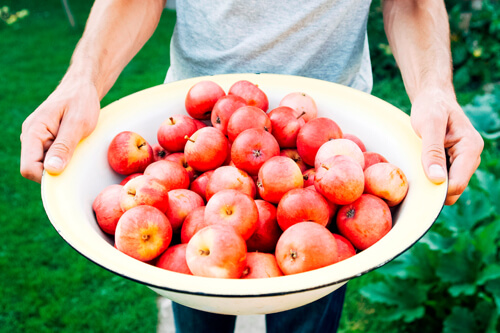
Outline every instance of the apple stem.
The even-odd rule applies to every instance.
[[[174,119],[172,118],[174,117],[169,117],[170,120],[172,125],[176,124],[175,123]]]
[[[292,249],[290,249],[290,255],[292,259],[293,260],[295,260],[296,259],[298,255],[296,251]]]
[[[298,119],[305,115],[306,113],[304,110],[299,116],[298,115],[296,119]]]
[[[207,250],[200,249],[199,251],[200,255],[206,256],[210,255],[210,250],[207,249]]]
[[[193,140],[187,135],[185,135],[184,139],[185,139],[194,143],[195,143],[195,140]]]
[[[329,168],[323,164],[320,166],[327,170],[329,170]]]

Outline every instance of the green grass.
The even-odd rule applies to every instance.
[[[0,102],[2,138],[4,143],[0,152],[0,270],[0,332],[155,332],[157,321],[156,294],[146,287],[113,274],[87,260],[67,245],[50,224],[42,205],[39,185],[22,178],[19,173],[20,134],[22,122],[55,88],[68,66],[72,51],[81,35],[92,1],[70,2],[78,24],[74,30],[69,26],[60,1],[0,1],[15,11],[26,8],[30,11],[30,15],[12,26],[0,25]],[[115,85],[102,102],[102,106],[137,91],[163,83],[169,61],[169,42],[175,18],[174,13],[167,11],[160,22],[160,27],[143,49],[126,68]],[[375,279],[371,273],[350,281],[341,326],[341,332],[397,332],[397,328],[391,328],[377,317],[377,309],[358,293],[359,287]],[[374,82],[374,95],[386,100],[407,112],[411,108],[401,80],[397,78]],[[466,102],[470,94],[461,98]]]
[[[0,151],[0,220],[0,332],[152,332],[156,330],[157,319],[156,294],[146,287],[113,274],[87,260],[66,244],[51,225],[42,206],[39,184],[23,179],[19,173],[20,135],[22,122],[54,89],[62,77],[69,63],[72,52],[81,35],[91,5],[90,1],[70,2],[78,23],[78,28],[71,28],[62,9],[61,2],[54,0],[49,2],[15,1],[0,4],[9,6],[14,11],[27,8],[31,15],[11,26],[0,25],[0,101],[2,138],[5,143]],[[175,18],[173,12],[167,12],[160,23],[160,27],[152,38],[125,70],[115,86],[103,101],[102,105],[132,93],[163,82],[169,62],[169,41]],[[156,64],[149,59],[159,59]]]

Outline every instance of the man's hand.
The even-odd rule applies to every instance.
[[[411,122],[415,132],[422,138],[422,163],[427,177],[433,182],[437,184],[444,182],[446,178],[446,159],[448,154],[450,164],[449,173],[449,183],[447,196],[445,204],[451,205],[456,202],[467,186],[470,179],[480,163],[480,155],[483,149],[484,143],[480,135],[475,129],[457,102],[453,93],[443,91],[435,88],[422,91],[413,99],[411,114]]]
[[[41,182],[42,173],[44,169],[51,174],[58,174],[62,172],[69,161],[77,144],[92,132],[96,125],[100,108],[99,98],[95,88],[92,84],[80,82],[76,80],[63,80],[56,90],[25,120],[22,126],[21,143],[21,162],[20,171],[24,177],[37,182]]]

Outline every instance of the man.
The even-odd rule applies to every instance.
[[[270,1],[205,1],[177,0],[177,24],[171,43],[171,66],[168,71],[167,82],[202,75],[242,72],[267,72],[307,76],[340,83],[367,92],[371,92],[372,80],[366,28],[370,1],[362,0]],[[99,113],[99,104],[126,65],[155,31],[165,4],[165,0],[108,0],[96,0],[83,35],[74,53],[70,67],[56,90],[24,121],[22,133],[21,173],[25,178],[40,182],[43,169],[52,174],[61,173],[69,161],[76,145],[94,129]],[[449,184],[446,204],[453,204],[461,195],[479,164],[483,141],[457,103],[452,82],[452,71],[448,19],[443,0],[385,0],[383,7],[385,28],[391,48],[400,68],[407,92],[412,103],[411,122],[415,132],[423,139],[422,165],[428,178],[434,183],[442,183],[448,174]],[[299,322],[305,325],[295,331],[333,331],[337,329],[345,289],[343,288],[303,309],[300,318],[293,312],[268,316],[268,330],[272,332],[274,324],[286,332],[286,323]],[[187,330],[199,331],[207,320],[225,324],[228,332],[234,327],[234,317],[227,317],[198,312],[174,304],[177,329],[182,332],[182,323],[203,323],[198,327],[191,327]],[[447,174],[447,151],[450,166]]]

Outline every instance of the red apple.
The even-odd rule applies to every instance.
[[[268,115],[272,125],[272,133],[278,142],[281,148],[296,148],[296,141],[298,133],[305,123],[303,116],[305,114],[300,114],[297,116],[292,108],[285,106],[280,106],[270,111]]]
[[[177,244],[169,247],[158,259],[156,266],[160,268],[179,273],[185,274],[192,275],[191,271],[190,271],[186,261],[186,252],[187,244]]]
[[[308,187],[312,185],[314,185],[314,180],[316,171],[314,167],[310,169],[305,170],[307,171],[303,171],[304,187]]]
[[[280,269],[275,258],[274,254],[267,253],[253,252],[248,252],[246,256],[246,266],[242,274],[241,279],[267,278],[273,277],[284,276]]]
[[[315,102],[313,98],[309,95],[303,92],[292,92],[285,96],[280,102],[279,106],[285,106],[290,107],[295,110],[295,115],[297,116],[303,114],[304,121],[307,122],[317,117],[318,110]]]
[[[406,196],[409,186],[406,176],[402,170],[394,164],[388,163],[378,163],[371,166],[364,171],[365,187],[364,192],[375,195],[385,200],[390,207],[398,205]]]
[[[371,246],[378,241],[390,231],[392,227],[392,218],[389,206],[381,199],[370,194],[363,194],[359,199],[352,203],[344,206],[339,209],[337,216],[337,226],[341,234],[345,237],[352,243],[354,247],[360,250],[364,250]]]
[[[246,266],[246,254],[247,250],[245,240],[231,226],[218,224],[208,226],[198,231],[187,244],[186,255],[187,264],[193,275],[206,277],[223,278],[240,278]]]
[[[278,204],[284,194],[290,190],[303,187],[303,178],[301,170],[295,162],[290,158],[283,156],[276,156],[271,158],[263,164],[259,171],[258,176],[257,187],[261,198],[272,203]]]
[[[205,203],[201,196],[194,192],[187,189],[176,189],[169,191],[168,196],[169,205],[167,210],[166,215],[170,222],[174,233],[180,233],[182,225],[184,221],[188,214],[196,208],[204,205]]]
[[[185,136],[190,136],[197,131],[197,127],[192,118],[186,115],[177,114],[172,116],[171,116],[162,123],[160,125],[157,131],[157,139],[159,144],[170,153],[175,152],[183,152],[186,142]]]
[[[190,184],[190,180],[189,175],[185,168],[178,163],[168,160],[162,160],[155,162],[151,163],[144,171],[144,175],[148,175],[156,178],[160,180],[165,186],[168,191],[175,189],[187,189]]]
[[[173,153],[169,155],[165,158],[165,160],[170,161],[177,163],[183,167],[187,172],[191,183],[195,178],[197,173],[191,166],[190,166],[186,160],[185,155],[182,151],[178,153]]]
[[[163,148],[160,144],[157,143],[152,145],[153,153],[153,160],[155,161],[164,160],[169,154],[169,152]]]
[[[123,186],[124,185],[130,180],[139,176],[143,175],[143,173],[134,173],[129,175],[123,179],[122,180],[119,184]]]
[[[315,189],[328,200],[339,205],[343,205],[351,203],[360,197],[364,189],[364,176],[363,171],[359,163],[354,160],[350,157],[345,155],[336,155],[329,158],[317,168],[314,183]]]
[[[223,89],[216,83],[212,81],[207,80],[201,81],[193,85],[188,92],[185,101],[185,107],[188,114],[195,119],[210,119],[212,109],[217,101],[222,97],[226,95]]]
[[[248,129],[241,133],[234,141],[231,148],[231,159],[236,167],[247,172],[251,176],[257,175],[261,166],[269,159],[280,154],[280,148],[275,138],[268,132],[262,129]]]
[[[216,193],[224,189],[234,189],[249,195],[250,197],[255,198],[256,194],[256,185],[252,178],[244,171],[232,166],[222,166],[214,170],[207,183],[206,188],[206,196],[207,202]]]
[[[126,211],[121,217],[117,225],[115,235],[116,248],[122,252],[138,260],[146,262],[152,260],[157,257],[167,249],[170,244],[172,237],[172,229],[166,216],[159,210],[151,206],[141,205],[143,206],[137,206]]]
[[[234,83],[230,88],[227,95],[235,95],[240,97],[244,99],[247,105],[251,106],[255,106],[261,109],[265,112],[268,110],[269,104],[267,96],[257,85],[250,82],[246,80],[241,80]]]
[[[119,174],[128,175],[133,173],[142,172],[154,160],[152,147],[144,138],[135,132],[127,131],[123,131],[116,135],[108,146],[108,151],[107,155],[109,164],[112,169]]]
[[[229,120],[233,113],[238,109],[242,107],[246,106],[246,102],[241,97],[234,95],[227,95],[220,98],[214,106],[211,115],[211,120],[212,126],[219,129],[225,135],[227,135],[227,128]]]
[[[326,201],[328,205],[329,215],[329,220],[326,226],[328,228],[331,224],[333,218],[334,218],[339,207],[338,205],[330,201],[325,198]],[[307,187],[304,187],[304,189],[309,190],[311,190],[319,193],[316,189],[314,185],[314,184]]]
[[[254,128],[259,128],[264,130],[272,134],[272,125],[271,121],[266,113],[262,110],[257,107],[251,106],[245,106],[238,109],[233,113],[229,119],[227,126],[227,133],[229,141],[233,142],[238,135],[242,132],[247,129]]]
[[[284,231],[293,225],[298,223],[307,221],[314,222],[326,227],[329,221],[330,217],[329,207],[326,199],[322,195],[315,191],[308,190],[303,188],[297,188],[289,191],[283,196],[279,202],[277,209],[277,221],[281,229]]]
[[[364,156],[365,163],[364,170],[365,170],[370,166],[374,164],[384,162],[388,162],[388,160],[382,155],[376,152],[363,152]]]
[[[123,186],[120,196],[120,206],[123,211],[126,211],[134,207],[141,205],[147,205],[152,206],[158,209],[162,212],[166,211],[168,207],[168,190],[164,184],[161,181],[154,177],[146,175],[142,175],[131,180]]]
[[[337,123],[328,118],[321,117],[319,118],[315,118],[306,123],[300,130],[297,136],[297,149],[304,162],[309,165],[314,165],[316,154],[319,148],[326,142],[335,139],[342,138],[343,135],[341,130]]]
[[[185,147],[184,152],[187,163],[195,169],[196,171],[203,172],[214,169],[220,166],[225,162],[228,153],[228,144],[227,139],[221,131],[213,127],[204,127],[195,132],[188,140]]]
[[[296,162],[302,172],[305,172],[309,167],[310,166],[306,165],[298,153],[299,152],[295,149],[287,148],[289,149],[282,149],[280,152],[280,156],[285,156],[290,158]]]
[[[96,197],[93,202],[92,208],[95,213],[96,219],[98,224],[103,231],[109,234],[114,235],[119,218],[123,215],[123,212],[120,205],[120,195],[123,185],[113,184],[104,188]]]
[[[200,206],[193,209],[186,217],[182,225],[180,234],[181,238],[181,243],[188,243],[189,241],[195,233],[208,225],[204,223],[204,218],[205,206]]]
[[[200,120],[192,118],[192,119],[195,124],[197,128],[197,130],[204,127],[205,127],[209,126],[204,122]],[[206,119],[205,121],[207,121]]]
[[[295,274],[321,268],[336,263],[338,259],[337,243],[332,233],[326,228],[315,222],[301,222],[292,226],[284,231],[277,244],[275,253],[276,259],[281,270],[285,275]]]
[[[213,195],[206,205],[204,217],[204,222],[209,225],[218,224],[230,225],[246,240],[250,238],[257,226],[258,216],[258,210],[253,198],[246,194],[233,189],[226,189],[218,192]]]
[[[206,194],[206,187],[208,183],[208,180],[215,170],[210,170],[205,172],[204,172],[191,182],[189,189],[200,195],[204,200],[205,202],[207,201]]]
[[[337,242],[338,254],[338,260],[339,262],[355,255],[356,254],[356,250],[350,241],[344,237],[336,233],[332,233],[335,238]]]
[[[276,215],[276,207],[265,200],[258,199],[254,201],[258,210],[258,220],[256,229],[252,235],[247,241],[247,247],[248,251],[268,252],[269,253],[274,252],[276,244],[282,233],[282,231],[277,222]]]
[[[361,168],[365,167],[364,166],[364,158],[363,153],[357,144],[352,141],[348,139],[335,139],[324,143],[317,152],[314,165],[316,169],[326,160],[331,157],[337,155],[346,155],[351,157],[360,164]]]
[[[343,133],[343,138],[346,139],[350,140],[356,143],[361,150],[362,152],[366,152],[366,148],[362,140],[357,136],[353,134],[349,133]]]

